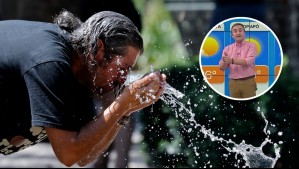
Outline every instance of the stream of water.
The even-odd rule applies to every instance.
[[[262,111],[261,114],[265,122],[264,132],[267,136],[260,146],[256,147],[249,144],[246,144],[244,140],[239,144],[230,139],[226,140],[221,137],[216,136],[213,134],[214,132],[197,123],[194,118],[195,116],[191,109],[186,108],[184,104],[178,100],[185,96],[184,94],[175,89],[169,85],[167,85],[165,90],[163,94],[160,98],[166,104],[171,107],[173,111],[175,111],[177,119],[179,117],[189,123],[192,123],[193,129],[191,128],[187,129],[187,131],[197,130],[199,131],[212,140],[210,141],[216,141],[220,142],[223,147],[229,152],[236,154],[236,161],[237,159],[237,155],[241,155],[245,163],[244,167],[255,168],[273,168],[280,157],[280,148],[277,143],[273,143],[269,138],[269,131],[267,131],[268,123]],[[275,158],[270,157],[264,154],[263,148],[268,143],[273,144],[275,151]],[[181,115],[181,111],[185,111],[191,116],[188,119]]]
[[[263,132],[265,133],[266,137],[259,147],[256,147],[252,145],[248,144],[247,145],[244,139],[241,143],[237,143],[232,140],[231,139],[227,140],[221,137],[215,136],[213,131],[198,123],[195,119],[195,113],[190,109],[186,108],[185,104],[180,101],[185,95],[168,84],[167,84],[165,89],[163,93],[160,98],[167,105],[175,112],[176,118],[180,118],[189,124],[193,127],[185,130],[191,132],[192,130],[196,130],[204,134],[205,137],[209,137],[211,141],[215,142],[216,141],[220,143],[222,147],[224,147],[227,151],[231,153],[235,153],[235,158],[237,162],[238,160],[237,156],[240,155],[245,162],[245,167],[254,168],[273,168],[280,157],[280,148],[277,143],[273,143],[269,137],[270,131],[267,131],[268,125],[268,121],[264,115],[261,111],[261,115],[265,122],[265,126]],[[275,157],[270,157],[264,154],[263,147],[267,144],[272,144],[274,148],[275,153]],[[141,76],[131,76],[129,81],[134,81]],[[188,119],[187,117],[181,112],[186,111],[189,115]],[[194,148],[195,154],[199,154],[196,152],[196,148]],[[151,68],[152,73],[154,68]]]

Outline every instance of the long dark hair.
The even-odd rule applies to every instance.
[[[143,53],[143,40],[138,30],[131,20],[125,16],[121,14],[115,12],[109,11],[105,11],[99,12],[93,15],[83,23],[79,18],[75,16],[71,13],[65,10],[64,9],[61,13],[54,18],[54,22],[63,29],[70,33],[70,42],[73,47],[75,51],[79,56],[83,56],[87,57],[92,54],[93,56],[97,53],[98,49],[97,41],[100,39],[103,41],[105,49],[105,59],[109,61],[113,56],[117,55],[122,56],[126,54],[126,50],[129,45],[134,47],[138,49]]]

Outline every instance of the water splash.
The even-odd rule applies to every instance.
[[[263,142],[260,147],[255,147],[251,145],[246,144],[244,140],[239,144],[236,143],[230,139],[226,140],[220,137],[214,135],[212,131],[197,123],[194,118],[195,116],[191,109],[186,108],[183,103],[179,101],[184,95],[180,92],[169,85],[167,85],[165,90],[163,94],[160,98],[164,103],[168,105],[172,108],[177,108],[172,110],[174,110],[176,114],[176,117],[180,117],[186,121],[193,124],[194,129],[199,128],[200,132],[204,134],[205,137],[210,137],[211,141],[216,141],[220,142],[225,149],[231,153],[236,153],[236,158],[237,160],[237,155],[241,155],[245,163],[244,167],[257,168],[273,168],[280,157],[280,148],[277,144],[272,142],[269,138],[269,130],[267,133],[266,131],[268,124],[268,122],[265,117],[263,113],[262,114],[263,119],[264,119],[266,124],[264,129],[264,133],[268,136]],[[270,157],[264,154],[263,150],[262,150],[264,146],[269,143],[273,144],[275,151],[275,158]],[[182,116],[180,112],[184,110],[189,114],[191,118],[187,119]],[[190,132],[190,129],[186,130]]]
[[[280,157],[280,148],[277,144],[272,142],[269,138],[270,131],[267,131],[269,121],[268,123],[262,111],[261,114],[266,124],[263,130],[267,137],[261,144],[259,147],[256,147],[245,143],[245,140],[238,144],[230,139],[226,140],[221,137],[216,136],[213,134],[214,132],[204,126],[197,123],[195,119],[195,115],[192,110],[185,107],[185,104],[184,104],[178,100],[182,99],[185,95],[181,92],[177,90],[167,83],[164,91],[160,98],[163,102],[169,106],[175,113],[176,118],[181,118],[191,125],[195,130],[197,129],[204,134],[205,138],[209,137],[213,142],[216,141],[220,142],[222,147],[224,147],[228,152],[236,154],[235,157],[237,161],[237,155],[241,155],[246,165],[242,167],[257,168],[257,167],[262,168],[273,168]],[[264,145],[269,144],[273,144],[275,151],[275,158],[270,157],[264,154],[263,149]],[[142,76],[137,74],[133,75],[133,74],[129,76],[127,81],[130,83],[140,78]],[[182,111],[186,112],[191,116],[187,120],[183,115]],[[195,146],[194,150],[196,155],[200,155],[197,151]],[[190,133],[193,129],[189,128],[190,129],[184,129]],[[151,72],[154,72],[153,66],[151,66]],[[202,88],[206,88],[205,86]],[[260,111],[259,109],[256,111]]]

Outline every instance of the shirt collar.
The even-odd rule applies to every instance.
[[[241,43],[237,43],[235,42],[236,47],[241,47],[245,44],[245,40],[244,39]]]

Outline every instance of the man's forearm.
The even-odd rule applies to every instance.
[[[246,63],[245,59],[233,58],[233,64],[240,65],[246,65]]]
[[[100,141],[102,146],[97,148],[103,150],[110,145],[104,145],[110,143],[108,142],[114,139],[113,135],[117,133],[116,128],[117,130],[117,122],[129,109],[124,107],[120,100],[114,102],[106,109],[102,115],[97,116],[97,118],[86,125],[78,132],[62,130],[53,128],[46,128],[46,130],[54,151],[56,155],[61,162],[67,166],[70,166],[85,158],[93,149]],[[102,141],[103,138],[107,140],[102,142]]]
[[[109,147],[115,138],[122,126],[115,124],[111,130],[109,132],[106,137],[102,140],[92,149],[90,153],[80,160],[77,164],[82,167],[92,162],[103,152]]]
[[[82,167],[92,162],[93,161],[103,152],[109,147],[115,138],[122,126],[119,125],[115,123],[111,128],[107,129],[107,131],[106,136],[101,139],[87,155],[80,160],[77,164]],[[110,105],[109,104],[113,103],[113,99],[115,99],[115,96],[110,94],[108,94],[104,96],[105,100],[104,102],[103,99],[104,98],[98,98],[97,102],[98,101],[99,101],[101,106],[105,107],[107,109]],[[103,111],[103,113],[102,116],[104,113]]]

